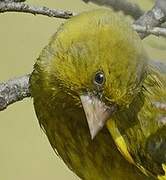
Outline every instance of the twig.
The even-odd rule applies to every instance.
[[[156,0],[156,2],[154,6],[151,10],[147,12],[136,21],[135,20],[134,24],[139,25],[145,27],[147,27],[147,29],[153,29],[151,28],[159,26],[166,21],[166,0]],[[139,33],[139,34],[142,39],[146,37],[146,36],[150,34],[148,32],[146,33]]]
[[[154,107],[162,111],[165,111],[166,113],[166,103],[157,102],[153,102]]]
[[[26,75],[19,78],[12,79],[4,83],[0,83],[0,111],[5,109],[8,105],[21,100],[27,97],[30,97],[29,86],[29,79],[30,75]]]
[[[0,0],[0,2],[8,2],[6,3],[13,2],[25,2],[27,0]]]
[[[163,28],[157,27],[149,29],[149,28],[134,24],[133,25],[134,30],[138,32],[138,33],[151,34],[155,35],[156,36],[161,36],[166,37],[166,28]]]
[[[0,0],[0,13],[9,12],[21,12],[35,14],[33,15],[39,14],[51,17],[62,18],[67,19],[71,17],[73,15],[72,12],[68,11],[54,9],[50,9],[46,7],[40,7],[29,5],[25,3],[11,2],[1,2]]]
[[[144,12],[137,4],[129,2],[126,0],[81,0],[87,3],[90,2],[94,3],[98,5],[103,6],[111,7],[116,11],[123,11],[124,13],[124,14],[132,16],[135,20],[137,19],[144,14]]]

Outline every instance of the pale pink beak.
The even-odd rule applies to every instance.
[[[98,97],[89,95],[81,95],[80,98],[84,109],[88,124],[92,140],[93,139],[103,127],[108,119],[110,118],[113,113],[116,109],[116,107],[115,106],[111,106],[111,107],[104,104]]]

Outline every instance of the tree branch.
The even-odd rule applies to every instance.
[[[165,29],[161,28],[157,28],[157,26],[159,26],[166,21],[166,0],[156,0],[155,6],[151,10],[147,12],[136,21],[134,23],[134,28],[139,32],[141,32],[139,34],[142,39],[149,35],[151,33],[157,35],[164,35],[165,37]],[[29,76],[31,75],[25,75],[25,76],[7,81],[6,83],[1,83],[0,86],[0,111],[6,108],[8,105],[21,100],[27,97],[30,97],[29,84]],[[2,0],[0,0],[0,12],[6,12],[10,11],[23,12],[35,14],[40,14],[45,15],[51,17],[66,18],[64,19],[70,18],[73,14],[70,12],[51,9],[49,9],[45,7],[36,7],[28,5],[24,3],[12,2],[8,3],[6,2],[2,2]],[[120,2],[120,0],[116,0],[118,1],[113,1],[116,2]]]
[[[157,102],[153,102],[152,105],[158,109],[162,111],[165,111],[166,113],[166,103]]]
[[[146,27],[134,24],[132,26],[134,30],[141,34],[143,33],[144,34],[152,34],[156,36],[161,36],[166,37],[166,28],[155,27],[153,28]]]
[[[159,26],[163,23],[166,22],[166,0],[156,0],[156,2],[154,6],[151,10],[147,12],[137,20],[133,23],[136,25],[139,25],[145,27],[147,27],[147,29],[153,29],[151,28]],[[142,39],[149,35],[149,32],[145,33],[139,33],[139,34],[141,38]]]
[[[25,2],[27,0],[0,0],[0,2],[7,2],[5,3],[14,2]]]
[[[27,97],[30,97],[29,86],[29,79],[30,75],[26,75],[21,77],[9,80],[7,82],[1,83],[0,84],[0,111],[5,109],[9,105],[16,102],[21,100]]]
[[[40,7],[29,5],[25,3],[19,2],[21,3],[17,2],[6,2],[0,1],[0,13],[9,12],[19,12],[30,13],[35,15],[38,14],[47,16],[52,17],[68,19],[69,18],[74,15],[73,14],[73,13],[69,11],[60,10],[54,9],[50,9],[46,7]]]
[[[116,11],[123,11],[124,13],[124,14],[132,16],[135,20],[137,19],[144,14],[144,12],[137,4],[129,2],[126,0],[81,0],[87,3],[90,2],[94,3],[98,5],[103,6],[111,7]]]

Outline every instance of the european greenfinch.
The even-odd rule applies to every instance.
[[[154,93],[158,93],[159,88],[157,75],[152,75],[149,67],[148,58],[138,35],[124,18],[110,10],[103,9],[82,13],[72,18],[63,24],[51,39],[49,43],[43,50],[34,66],[34,70],[30,79],[30,88],[34,103],[35,110],[41,127],[45,132],[53,149],[62,159],[68,167],[82,179],[89,180],[120,180],[124,179],[131,180],[153,179],[157,172],[150,168],[154,161],[152,156],[156,154],[157,150],[151,151],[150,155],[147,150],[151,149],[150,137],[153,145],[155,141],[155,136],[153,140],[153,132],[158,132],[154,125],[157,112],[155,109],[151,109],[151,99]],[[143,160],[150,161],[150,167]],[[160,101],[160,94],[156,94]],[[146,170],[150,171],[152,172],[147,174]],[[149,139],[146,144],[145,139]],[[164,96],[164,88],[162,92]]]

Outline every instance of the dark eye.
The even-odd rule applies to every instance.
[[[104,72],[100,71],[98,71],[95,75],[94,79],[94,83],[97,85],[101,85],[100,86],[104,84],[105,80],[105,77]]]

